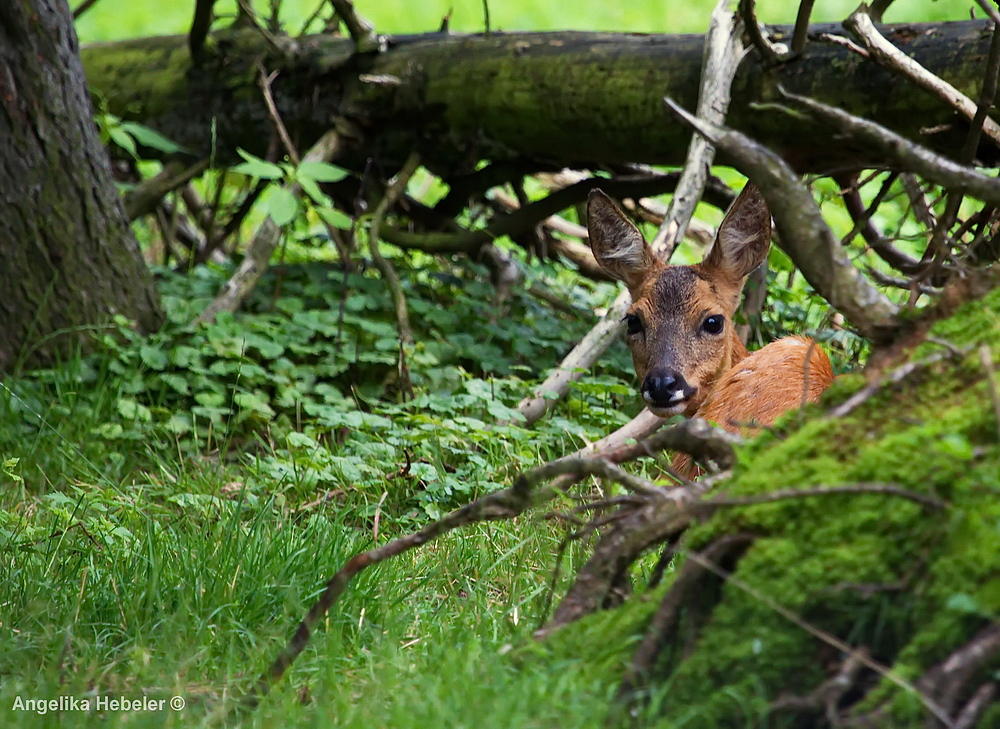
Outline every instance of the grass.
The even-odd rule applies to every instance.
[[[375,517],[379,516],[379,544],[480,493],[509,483],[515,472],[593,440],[636,408],[622,349],[613,354],[552,417],[533,430],[489,428],[589,325],[589,319],[560,318],[521,298],[507,315],[491,322],[492,294],[480,270],[433,267],[418,255],[403,262],[421,338],[411,364],[422,399],[409,406],[384,398],[396,353],[386,292],[370,277],[354,282],[343,333],[325,316],[340,306],[337,276],[319,265],[287,269],[280,285],[285,297],[271,300],[275,279],[266,280],[247,314],[195,333],[180,327],[216,288],[224,272],[201,269],[188,279],[163,278],[163,291],[174,325],[149,341],[101,335],[98,354],[73,357],[58,368],[6,379],[0,387],[0,690],[0,726],[198,726],[228,708],[277,654],[330,575],[351,555],[375,545]],[[615,613],[595,617],[581,644],[534,661],[531,633],[543,616],[557,548],[564,532],[553,523],[535,517],[468,529],[367,571],[352,585],[283,682],[244,725],[259,727],[587,727],[602,725],[629,632]],[[701,32],[712,3],[642,2],[615,6],[590,0],[574,3],[492,3],[493,28]],[[145,6],[102,0],[78,24],[83,42],[184,31],[190,21],[190,3]],[[430,31],[452,5],[454,30],[480,30],[482,3],[470,0],[418,4],[393,0],[368,0],[357,5],[385,33]],[[66,697],[185,698],[183,711],[40,712],[14,709],[16,700],[48,700]],[[586,313],[609,299],[609,292],[542,266],[541,274]],[[888,19],[940,19],[945,2],[894,5]],[[768,22],[790,22],[796,3],[763,3],[760,16]],[[839,20],[854,4],[817,2],[816,20]],[[311,1],[284,3],[293,27],[313,9]],[[571,574],[586,554],[584,545],[568,549],[562,575]]]

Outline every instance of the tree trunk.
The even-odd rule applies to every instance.
[[[342,162],[362,169],[369,158],[393,171],[416,148],[427,166],[447,178],[472,168],[483,158],[526,160],[540,167],[584,167],[642,162],[675,166],[683,161],[691,133],[666,112],[662,99],[668,95],[689,110],[696,105],[704,37],[573,32],[470,35],[432,34],[391,38],[386,52],[353,55],[349,40],[325,36],[296,39],[293,51],[280,55],[257,31],[228,31],[216,34],[202,64],[193,69],[185,37],[178,36],[96,45],[82,51],[90,85],[120,113],[151,125],[199,155],[225,161],[238,146],[264,156],[273,128],[257,87],[257,59],[280,72],[272,87],[282,118],[304,149],[337,123],[356,145]],[[883,162],[876,154],[835,141],[829,128],[754,104],[779,101],[778,86],[871,119],[947,155],[958,156],[969,125],[935,97],[823,35],[845,36],[839,23],[811,26],[810,41],[801,57],[768,69],[752,51],[737,72],[727,123],[781,153],[801,172],[877,166]],[[971,97],[978,98],[990,39],[987,20],[882,26],[886,38]],[[979,152],[983,162],[996,161],[998,151],[984,143]],[[790,36],[791,29],[775,28],[776,41]]]
[[[23,0],[0,5],[0,160],[0,371],[8,371],[23,364],[48,364],[118,313],[134,320],[144,330],[153,330],[162,322],[157,293],[119,201],[107,155],[94,124],[67,0]]]

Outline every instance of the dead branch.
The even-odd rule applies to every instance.
[[[783,55],[783,49],[779,50],[765,35],[756,17],[754,0],[740,0],[739,10],[744,26],[753,46],[761,55],[765,66],[772,66],[780,63]]]
[[[678,572],[646,629],[643,639],[633,655],[630,665],[618,688],[617,701],[628,701],[635,691],[645,685],[659,655],[676,630],[683,610],[693,592],[699,590],[709,572],[699,561],[688,560]],[[737,534],[720,537],[699,553],[703,561],[717,564],[725,560],[738,559],[751,545],[755,537],[751,534]]]
[[[956,718],[952,729],[973,729],[984,711],[993,701],[997,693],[997,683],[992,681],[980,686]]]
[[[981,362],[986,373],[987,387],[993,407],[998,429],[998,434],[1000,434],[1000,393],[998,389],[991,348],[985,344],[980,347],[980,356]]]
[[[350,0],[330,0],[337,14],[343,22],[351,38],[354,42],[357,52],[364,53],[379,50],[385,41],[376,34],[372,25],[357,14]]]
[[[293,164],[297,167],[301,160],[294,144],[277,109],[271,90],[271,86],[279,71],[267,72],[261,63],[258,63],[258,70],[259,74],[258,83],[262,93],[268,113],[282,142],[286,152]]]
[[[844,21],[845,27],[852,31],[868,51],[871,58],[892,71],[905,76],[949,105],[971,122],[977,115],[977,105],[963,93],[947,82],[929,71],[882,36],[874,26],[866,5],[862,5]],[[1000,125],[983,115],[983,131],[995,145],[1000,146]]]
[[[922,360],[909,362],[893,370],[889,375],[880,377],[867,385],[842,403],[828,411],[826,416],[830,418],[841,418],[849,414],[865,403],[886,385],[895,385],[915,374],[926,371],[933,364],[954,356],[947,352],[937,352]]]
[[[790,53],[790,57],[798,56],[804,50],[808,36],[808,27],[814,0],[801,0],[797,14],[791,45]]]
[[[330,579],[320,597],[300,623],[291,640],[244,698],[243,705],[247,708],[255,707],[287,670],[309,642],[313,631],[323,617],[338,600],[354,576],[370,566],[427,543],[457,528],[485,521],[494,521],[512,518],[563,493],[566,482],[574,482],[589,474],[607,478],[642,496],[643,509],[658,505],[666,512],[675,511],[670,505],[682,505],[691,499],[687,489],[664,489],[650,482],[627,473],[606,459],[571,456],[547,463],[519,475],[511,487],[480,498],[413,533],[353,557]],[[713,486],[713,479],[706,479],[703,483],[691,486],[690,493],[698,493]],[[539,488],[550,480],[552,484]]]
[[[196,0],[195,11],[188,37],[189,52],[194,65],[198,66],[202,60],[205,41],[214,18],[213,7],[216,0]]]
[[[916,687],[925,693],[938,697],[941,707],[949,713],[954,710],[961,694],[977,671],[1000,653],[1000,623],[994,622],[979,631],[968,643],[952,653],[945,660],[931,668],[917,682]]]
[[[602,457],[616,463],[620,463],[644,456],[653,457],[665,450],[687,453],[701,462],[712,465],[716,470],[723,471],[733,468],[737,461],[734,446],[742,443],[742,439],[737,435],[712,425],[700,418],[687,419],[646,437],[641,435],[642,431],[632,425],[659,428],[665,421],[644,410],[649,417],[640,416],[605,438],[579,451],[575,455],[591,457]],[[635,428],[623,433],[630,425]]]
[[[128,220],[134,221],[143,216],[152,213],[165,196],[174,190],[183,186],[196,177],[202,174],[209,166],[209,160],[205,159],[188,166],[178,161],[167,162],[158,174],[145,180],[124,195],[122,200]]]
[[[996,205],[1000,205],[1000,180],[983,174],[972,168],[958,164],[902,137],[879,125],[809,98],[795,95],[779,89],[784,100],[794,107],[835,128],[850,139],[866,145],[884,155],[889,162],[917,173],[922,177],[950,190],[956,191]]]
[[[74,21],[78,19],[92,7],[99,0],[84,0],[73,12],[73,17]]]
[[[857,656],[871,657],[869,651],[862,647],[853,654],[846,657],[836,675],[828,679],[806,696],[781,696],[772,702],[768,710],[773,713],[820,711],[824,712],[829,725],[835,727],[839,725],[838,708],[842,697],[854,688],[864,664]]]
[[[388,260],[380,252],[380,230],[386,214],[399,198],[420,163],[420,156],[414,151],[387,189],[382,199],[375,209],[369,231],[369,250],[374,262],[391,293],[393,300],[401,344],[412,345],[414,340],[409,322],[407,303],[403,292],[398,274]]]
[[[195,320],[194,324],[214,322],[216,316],[222,311],[235,312],[254,288],[265,270],[281,236],[281,230],[269,216],[262,224],[250,244],[243,260],[215,298]],[[312,161],[326,161],[336,156],[341,147],[341,136],[333,131],[328,131],[306,154],[305,159]],[[288,189],[298,199],[302,193],[301,186],[292,182]]]
[[[693,116],[669,99],[665,99],[668,106],[678,117],[714,142],[717,147],[736,161],[736,167],[745,174],[760,188],[774,216],[781,246],[817,291],[854,324],[862,334],[876,341],[883,340],[895,327],[898,308],[866,280],[852,263],[825,221],[810,192],[788,165],[777,155],[740,133],[721,126],[709,124]]]
[[[711,16],[709,28],[706,37],[698,102],[696,112],[698,117],[714,124],[723,124],[730,103],[732,82],[744,52],[741,37],[744,23],[730,10],[731,0],[719,0]],[[654,250],[665,260],[669,260],[677,244],[684,236],[697,204],[701,198],[715,154],[714,146],[704,137],[694,134],[690,143],[684,167],[665,217],[651,243]]]
[[[544,639],[554,631],[599,609],[627,569],[645,550],[686,529],[692,517],[690,507],[719,482],[729,477],[728,471],[703,478],[697,482],[665,491],[667,498],[653,500],[649,499],[643,507],[634,510],[616,523],[603,534],[586,564],[579,571],[573,584],[546,625],[535,632],[536,639]]]

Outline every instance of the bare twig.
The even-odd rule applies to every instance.
[[[857,656],[870,657],[870,653],[864,647],[857,649],[855,654],[849,655],[845,658],[838,673],[825,681],[807,696],[781,696],[772,702],[769,708],[770,712],[798,712],[823,710],[831,727],[838,727],[838,707],[844,695],[853,688],[864,665]]]
[[[766,38],[756,18],[754,0],[740,0],[739,9],[744,25],[753,45],[761,55],[765,65],[778,65],[782,60],[782,53],[778,51],[770,40]]]
[[[770,503],[791,499],[833,495],[854,494],[877,494],[890,495],[909,500],[931,509],[940,510],[946,507],[945,503],[934,497],[907,489],[897,484],[867,482],[832,486],[820,486],[798,489],[780,489],[764,494],[742,497],[730,497],[722,495],[705,500],[697,507],[699,511],[703,509],[710,511],[717,507],[726,506],[743,506]]]
[[[887,376],[882,377],[861,389],[844,402],[828,411],[827,417],[838,418],[848,415],[867,401],[886,385],[893,385],[897,384],[915,373],[924,371],[930,366],[951,356],[948,352],[938,352],[918,361],[909,362],[897,368]]]
[[[837,128],[842,134],[868,145],[885,155],[887,159],[918,174],[922,177],[946,188],[954,190],[1000,206],[1000,180],[980,173],[974,169],[958,164],[919,145],[879,125],[809,98],[791,94],[779,88],[782,97],[794,107],[805,111],[812,116]]]
[[[414,341],[409,321],[407,305],[398,274],[388,260],[380,252],[380,230],[386,214],[404,191],[410,179],[419,166],[421,157],[414,151],[387,189],[382,199],[377,206],[373,214],[371,226],[369,230],[369,250],[373,259],[392,295],[399,331],[400,342],[405,345],[412,345]]]
[[[156,207],[169,192],[181,187],[204,172],[209,167],[209,161],[205,159],[185,167],[181,162],[173,161],[166,163],[160,173],[142,182],[123,196],[123,204],[129,220],[133,221],[154,211]]]
[[[808,35],[808,27],[814,0],[801,0],[796,19],[791,46],[791,56],[797,56],[804,50]]]
[[[73,12],[73,19],[77,20],[92,7],[99,0],[84,0]]]
[[[668,106],[677,116],[714,142],[718,148],[735,160],[737,168],[751,179],[760,188],[774,217],[781,245],[814,288],[842,313],[867,337],[879,340],[893,330],[898,309],[890,300],[868,282],[854,266],[823,218],[810,192],[784,160],[739,132],[699,120],[669,99],[665,99]]]
[[[351,0],[330,0],[336,12],[346,27],[351,38],[354,42],[356,50],[361,53],[371,52],[380,49],[384,41],[376,34],[372,25],[357,14]]]
[[[929,71],[882,36],[875,27],[866,7],[863,3],[843,24],[854,33],[876,61],[887,68],[910,79],[922,88],[933,94],[971,121],[977,116],[977,105],[963,93],[949,83]],[[983,131],[996,145],[1000,147],[1000,125],[984,115]]]
[[[337,602],[353,578],[368,567],[427,543],[457,528],[485,521],[494,521],[513,518],[534,506],[552,498],[559,493],[551,487],[540,489],[536,487],[558,475],[571,471],[577,464],[556,461],[521,474],[511,487],[480,498],[417,531],[350,558],[327,583],[323,592],[302,620],[292,638],[267,670],[243,699],[243,707],[253,709],[282,677],[308,643],[314,630],[321,620]]]
[[[980,346],[980,354],[981,362],[986,373],[987,385],[988,390],[993,407],[998,429],[998,434],[1000,434],[1000,394],[997,383],[991,348],[987,345]]]
[[[744,50],[741,40],[743,24],[730,9],[731,0],[719,0],[712,14],[705,43],[698,103],[696,113],[699,118],[715,124],[723,124],[730,104],[732,82],[743,55]],[[702,195],[715,153],[713,145],[701,135],[693,134],[684,167],[666,215],[651,244],[661,258],[669,260],[678,242],[683,238],[696,206]]]
[[[188,36],[188,42],[190,55],[194,64],[198,65],[202,59],[205,41],[214,18],[213,9],[215,0],[196,0],[196,5],[191,27]]]
[[[956,718],[953,729],[972,729],[976,725],[982,714],[992,703],[997,693],[997,682],[991,681],[980,686]]]
[[[989,0],[976,0],[977,2],[989,18],[993,20],[996,25],[1000,25],[1000,13],[995,5],[991,4]]]
[[[298,166],[301,161],[297,150],[290,137],[277,109],[271,90],[271,85],[278,74],[278,70],[268,73],[262,64],[258,64],[259,76],[258,82],[261,89],[268,112],[287,154],[294,165]]]
[[[845,243],[849,242],[859,232],[870,248],[883,260],[891,266],[905,273],[915,272],[919,266],[919,261],[903,253],[894,247],[890,241],[874,223],[871,218],[878,206],[888,193],[896,174],[892,173],[884,182],[870,205],[865,206],[861,199],[857,184],[857,178],[836,177],[837,182],[843,189],[843,200],[846,208],[854,223],[854,227],[850,233],[842,239]]]

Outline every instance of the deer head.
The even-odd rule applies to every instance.
[[[717,232],[716,240],[700,265],[672,266],[660,261],[637,228],[605,193],[593,189],[588,200],[588,222],[591,248],[604,271],[627,286],[633,302],[625,317],[635,371],[641,382],[641,395],[652,413],[665,417],[681,413],[691,417],[711,392],[718,378],[748,353],[733,328],[733,319],[747,275],[765,260],[769,249],[771,229],[770,212],[758,188],[748,183],[729,209]]]

